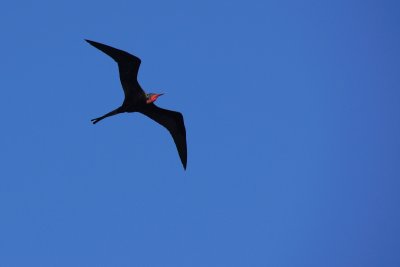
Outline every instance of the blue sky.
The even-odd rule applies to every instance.
[[[371,266],[400,266],[399,194],[400,182],[400,74],[400,5],[398,1],[174,1],[73,1],[3,1],[0,5],[1,56],[0,107],[2,124],[0,137],[0,266]],[[167,131],[141,114],[122,114],[92,125],[90,120],[118,107],[123,99],[116,64],[109,58],[82,40],[89,39],[108,44],[135,54],[142,59],[139,80],[146,91],[167,93],[156,102],[162,107],[182,112],[185,118],[188,142],[188,169],[184,172],[172,140]]]

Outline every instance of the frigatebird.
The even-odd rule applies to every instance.
[[[138,72],[141,62],[141,60],[137,57],[124,51],[114,48],[110,46],[89,40],[85,40],[90,44],[103,52],[115,60],[118,65],[120,79],[125,97],[121,106],[114,110],[100,117],[91,120],[93,124],[94,124],[108,117],[126,112],[138,112],[143,114],[166,128],[172,136],[178,151],[184,169],[186,169],[187,157],[186,131],[182,114],[178,112],[160,108],[153,103],[163,94],[151,93],[145,93],[141,87],[137,79]]]

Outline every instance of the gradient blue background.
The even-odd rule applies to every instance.
[[[0,64],[1,114],[0,163],[0,266],[325,266],[400,266],[400,179],[400,1],[174,1],[76,1],[4,1],[0,3],[1,60]],[[83,41],[84,38],[106,43],[138,55],[143,60],[138,79],[147,91],[167,93],[157,101],[164,108],[181,111],[185,117],[189,147],[188,169],[183,171],[173,142],[167,131],[140,114],[125,114],[107,119],[94,126],[89,121],[117,107],[123,99],[116,66],[112,60]]]

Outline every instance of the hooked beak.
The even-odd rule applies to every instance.
[[[154,101],[158,99],[160,96],[164,95],[164,93],[160,93],[162,94],[156,94],[154,98]]]
[[[149,100],[148,98],[146,102],[148,104],[155,102],[158,98],[159,97],[164,94],[162,93],[160,94],[152,94]]]

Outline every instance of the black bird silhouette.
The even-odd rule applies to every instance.
[[[95,124],[105,118],[125,112],[140,112],[166,128],[172,136],[177,148],[184,169],[186,169],[187,161],[187,155],[186,132],[183,117],[181,113],[164,109],[157,107],[154,103],[161,94],[150,93],[146,94],[137,81],[137,76],[141,60],[137,57],[126,52],[94,41],[85,40],[90,44],[108,55],[116,61],[118,65],[120,80],[125,94],[125,98],[121,106],[114,110],[100,117],[90,120]]]

